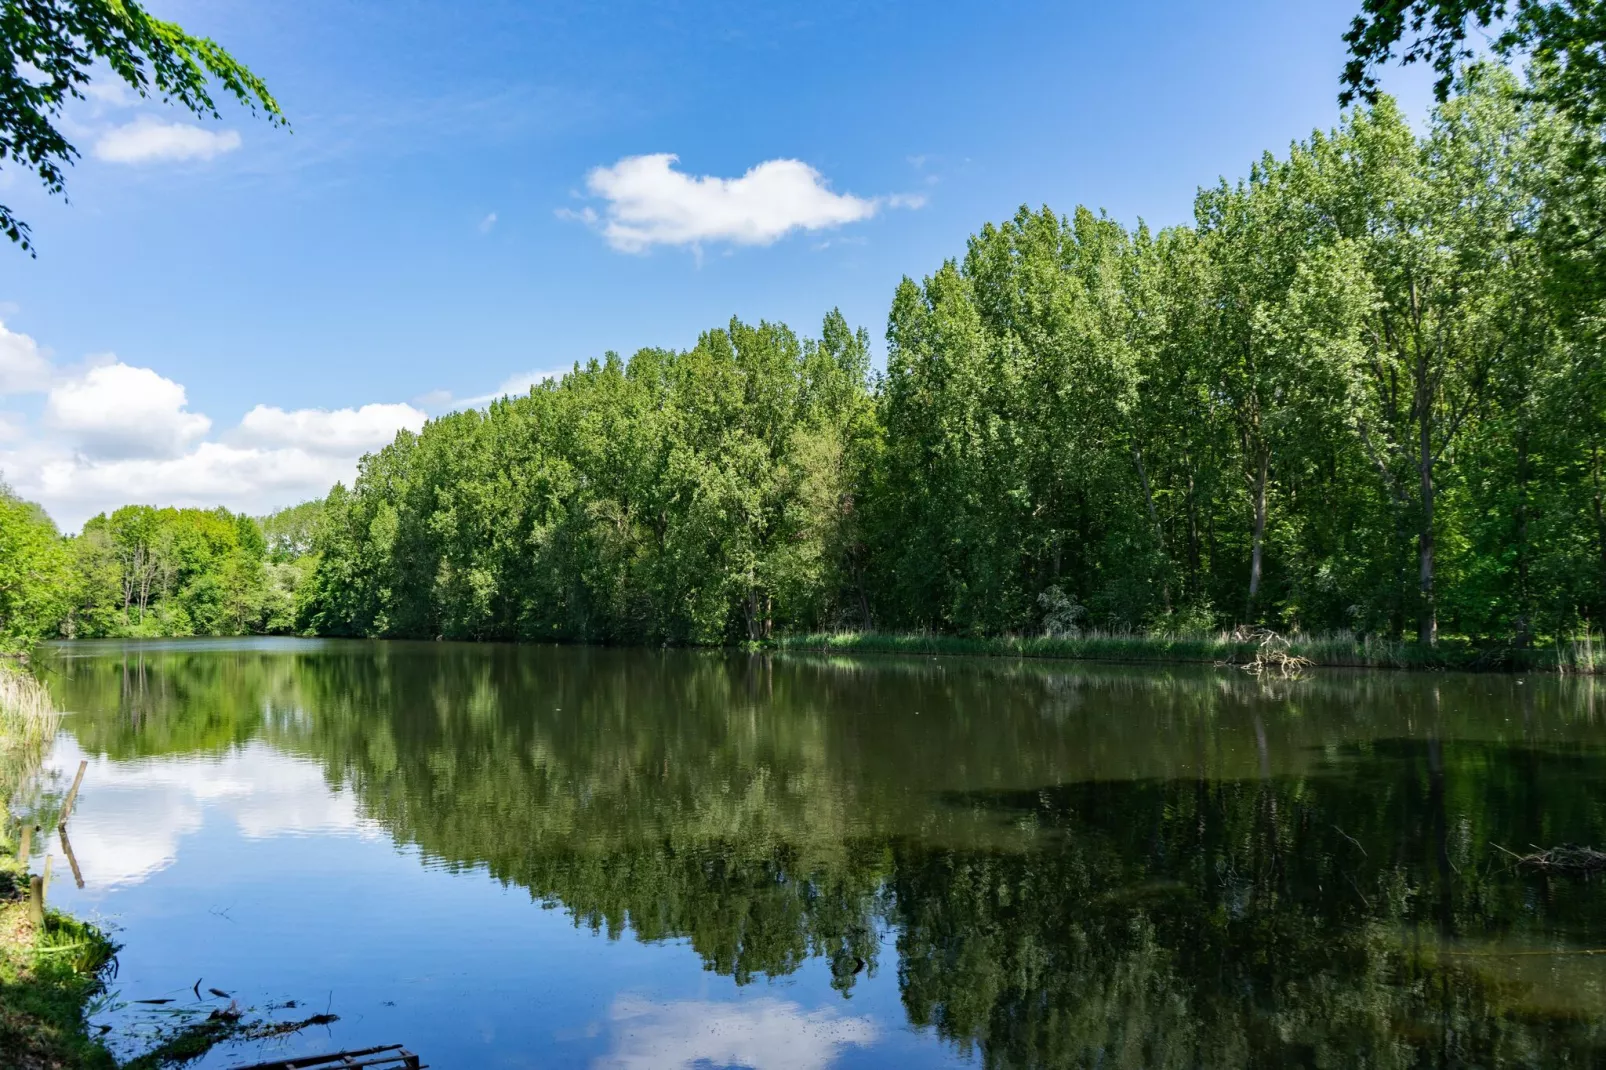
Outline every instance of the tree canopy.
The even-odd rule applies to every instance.
[[[1476,55],[1467,43],[1469,31],[1491,31],[1490,45],[1505,59],[1522,53],[1553,76],[1541,83],[1544,98],[1582,122],[1598,123],[1606,117],[1606,3],[1598,0],[1363,0],[1362,9],[1344,38],[1351,54],[1343,72],[1340,102],[1347,105],[1359,98],[1375,102],[1379,89],[1377,70],[1398,55],[1403,63],[1428,62],[1438,75],[1435,86],[1440,101],[1447,99],[1459,66]]]

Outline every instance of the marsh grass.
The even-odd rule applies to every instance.
[[[28,918],[28,869],[17,860],[16,824],[10,811],[12,801],[33,780],[59,726],[59,716],[44,686],[19,668],[0,661],[0,1052],[18,1069],[115,1066],[106,1048],[89,1038],[85,1008],[104,991],[104,976],[114,960],[116,947],[98,928],[49,909],[42,930]]]
[[[771,641],[771,648],[801,652],[1024,657],[1134,663],[1196,663],[1250,666],[1262,655],[1264,634],[1241,629],[1206,633],[1152,633],[1087,630],[1075,635],[974,637],[922,633],[835,632],[784,636]],[[1477,645],[1463,640],[1443,639],[1434,647],[1341,631],[1321,634],[1291,633],[1283,637],[1288,657],[1304,659],[1312,666],[1393,669],[1451,669],[1477,671],[1555,671],[1580,674],[1606,672],[1606,648],[1601,640],[1588,635],[1525,648]]]
[[[33,779],[59,728],[60,716],[43,684],[25,670],[0,660],[0,806],[8,809],[24,787]]]

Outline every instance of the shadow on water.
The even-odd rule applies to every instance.
[[[823,961],[838,992],[893,970],[907,1018],[994,1066],[1597,1065],[1606,1054],[1606,953],[1606,899],[1600,881],[1521,871],[1493,845],[1606,844],[1606,737],[1595,680],[1332,673],[1269,686],[1231,672],[971,662],[417,644],[269,643],[60,646],[52,683],[80,746],[115,760],[224,752],[253,740],[313,761],[395,840],[450,868],[479,868],[608,936],[688,943],[707,969],[745,983]]]

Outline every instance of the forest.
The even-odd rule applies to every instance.
[[[1191,225],[1132,228],[1093,210],[1023,209],[974,233],[962,254],[896,286],[887,320],[885,370],[873,368],[869,332],[830,312],[813,338],[780,323],[729,321],[685,348],[605,355],[518,396],[441,417],[364,459],[354,484],[269,518],[129,505],[62,539],[42,511],[8,494],[0,504],[0,635],[11,637],[291,633],[349,636],[722,645],[840,629],[984,636],[1079,633],[1196,634],[1246,623],[1290,631],[1521,647],[1594,629],[1606,612],[1606,515],[1603,511],[1602,192],[1593,127],[1545,102],[1542,68],[1523,81],[1505,67],[1471,66],[1418,130],[1387,96],[1345,112],[1338,126],[1256,160],[1242,179],[1200,188]]]

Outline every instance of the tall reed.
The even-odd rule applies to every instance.
[[[22,669],[0,662],[0,807],[8,806],[15,794],[36,772],[59,728],[60,716],[43,684]]]

